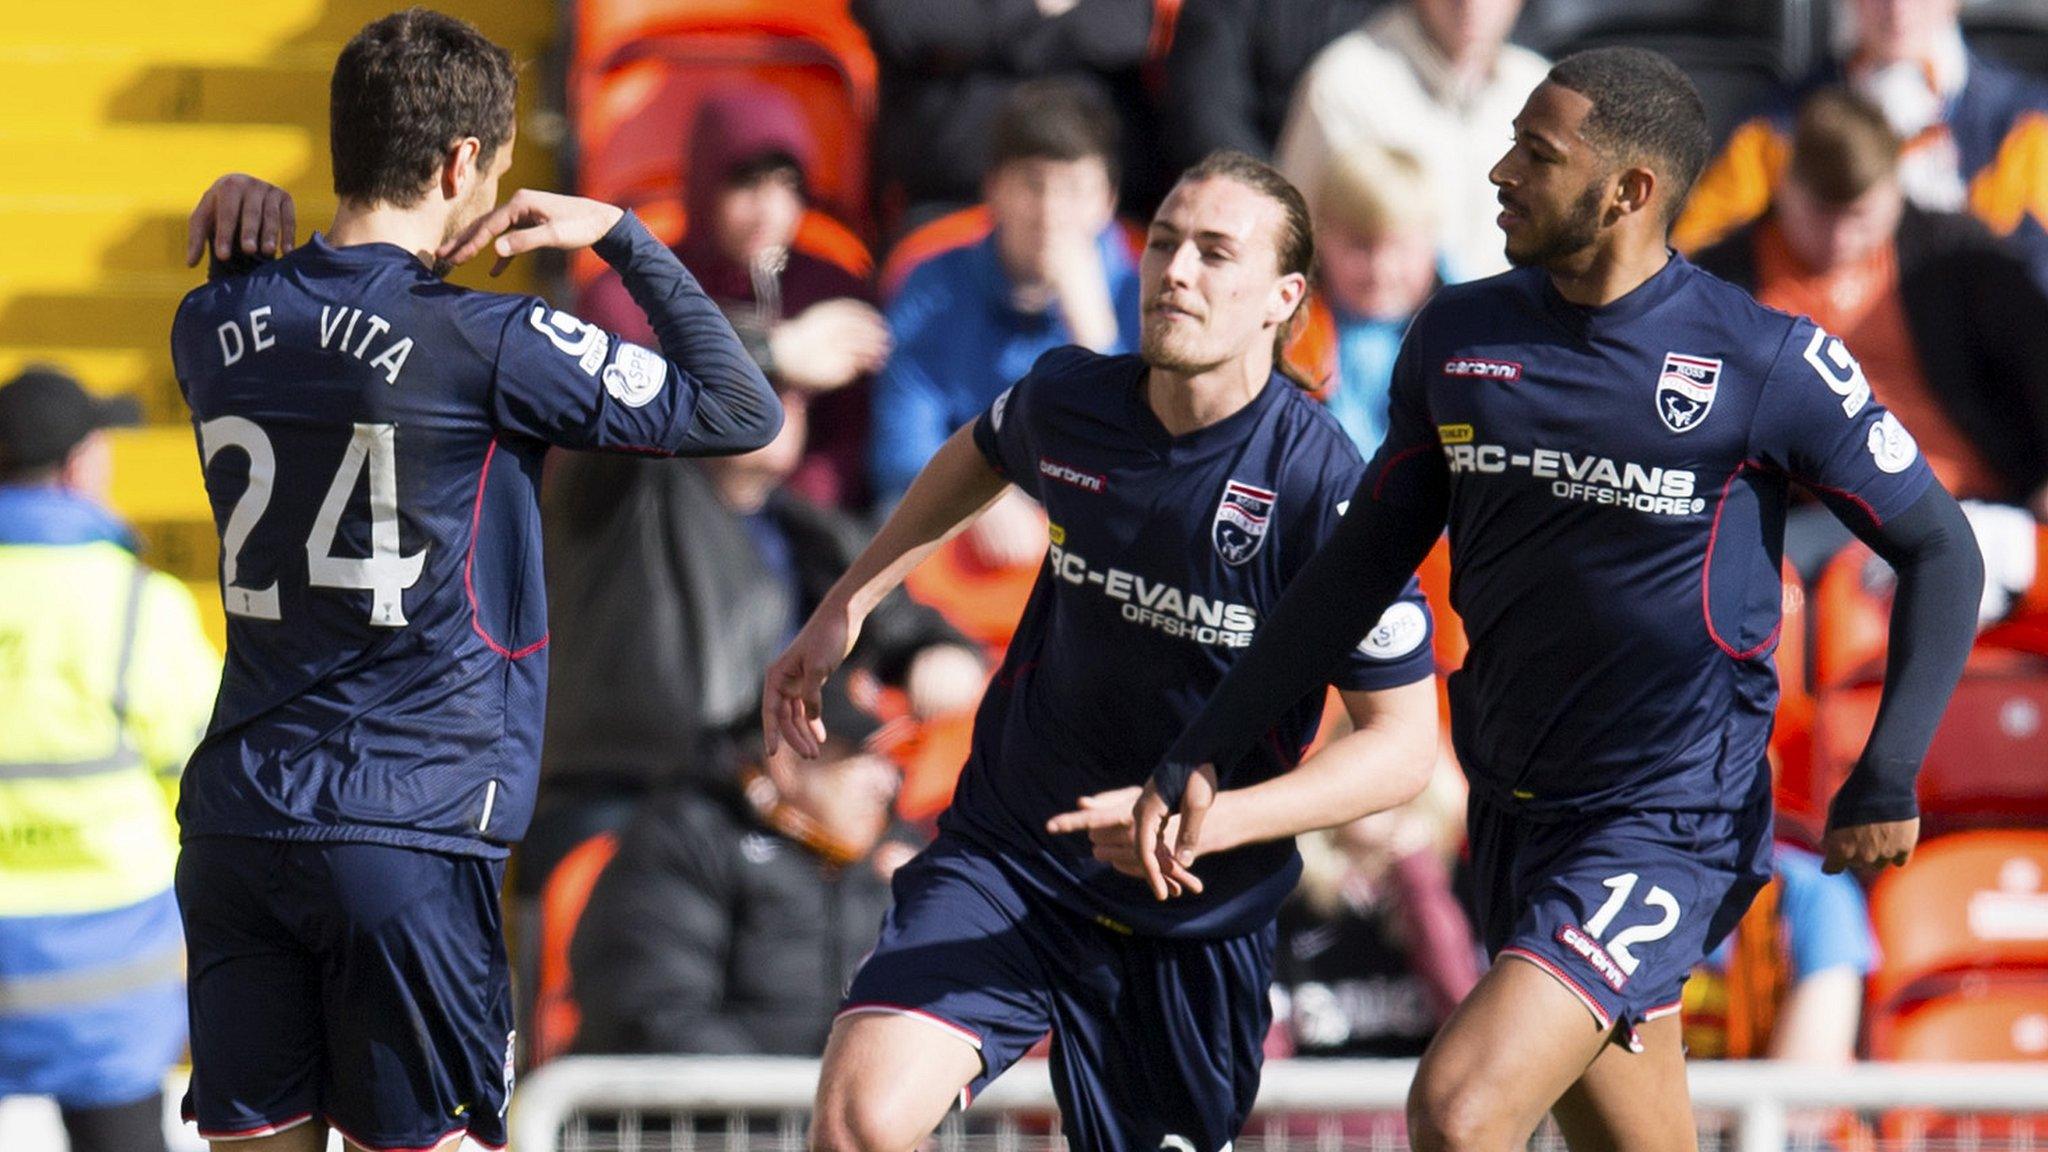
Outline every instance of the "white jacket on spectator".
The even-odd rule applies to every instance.
[[[1502,236],[1494,220],[1499,209],[1486,174],[1509,146],[1513,121],[1531,91],[1544,79],[1550,65],[1539,54],[1505,43],[1482,84],[1461,87],[1445,55],[1426,34],[1412,8],[1403,4],[1331,43],[1314,61],[1297,91],[1277,151],[1277,166],[1313,201],[1330,155],[1367,144],[1405,151],[1421,163],[1438,205],[1446,272],[1453,282],[1490,275],[1507,269]]]

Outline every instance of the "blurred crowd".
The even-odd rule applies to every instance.
[[[1384,434],[1387,385],[1404,327],[1439,285],[1505,270],[1489,172],[1549,60],[1514,41],[1521,0],[1187,0],[1164,47],[1151,0],[858,0],[851,6],[881,65],[870,208],[887,256],[874,278],[802,239],[819,149],[793,96],[768,84],[736,84],[704,97],[686,134],[687,232],[677,251],[728,310],[792,417],[776,445],[730,462],[561,460],[550,477],[555,680],[540,812],[514,874],[542,1003],[537,1056],[563,1051],[815,1054],[887,896],[886,880],[944,803],[964,726],[1046,546],[1043,515],[1015,491],[939,556],[863,636],[831,706],[835,744],[821,762],[763,754],[754,722],[759,672],[938,446],[1053,346],[1134,350],[1137,228],[1181,167],[1226,146],[1274,160],[1312,204],[1319,260],[1313,319],[1289,356],[1368,456]],[[1837,0],[1840,43],[1808,77],[1738,106],[1703,84],[1726,139],[1676,233],[1682,251],[1775,306],[1808,314],[1849,343],[1876,393],[1905,420],[2014,577],[1986,598],[1991,621],[2031,586],[2035,519],[2048,505],[2048,165],[2048,83],[1970,50],[1955,0]],[[1416,1056],[1483,966],[1460,894],[1463,785],[1448,749],[1436,785],[1412,806],[1304,839],[1305,879],[1282,918],[1274,1055]],[[1686,993],[1687,1038],[1695,1055],[1847,1062],[1857,1054],[1866,979],[1879,960],[1861,886],[1830,874],[1787,833],[1774,884]],[[1818,504],[1788,525],[1788,556],[1809,580],[1850,540]],[[613,277],[587,288],[581,312],[600,325],[644,337],[644,323]]]
[[[1136,229],[1181,168],[1220,147],[1272,158],[1313,207],[1319,263],[1312,314],[1288,356],[1368,457],[1385,432],[1387,390],[1402,332],[1438,286],[1505,270],[1489,173],[1548,60],[1513,40],[1523,0],[1185,0],[1167,38],[1154,0],[853,0],[880,67],[869,215],[886,256],[878,271],[810,241],[822,144],[793,95],[768,83],[708,90],[676,133],[687,190],[680,256],[726,312],[782,398],[787,422],[768,448],[717,461],[558,456],[544,491],[553,670],[540,801],[510,884],[530,1061],[568,1052],[818,1054],[843,985],[872,942],[894,868],[916,850],[948,796],[972,712],[1045,552],[1045,518],[1015,489],[872,616],[827,704],[827,754],[811,762],[761,746],[760,676],[934,451],[1052,347],[1136,350]],[[1847,342],[1875,394],[1906,423],[1977,525],[1992,575],[1982,617],[1997,622],[2033,588],[2037,525],[2048,502],[2048,81],[1972,50],[1953,0],[1828,0],[1840,41],[1805,78],[1738,106],[1707,86],[1725,140],[1674,233],[1679,250],[1773,306],[1808,315]],[[1448,749],[1433,786],[1412,805],[1304,839],[1305,878],[1281,918],[1274,1055],[1416,1056],[1483,967],[1462,896],[1463,784]],[[1844,1062],[1859,1054],[1867,980],[1881,963],[1858,880],[1826,873],[1788,830],[1772,885],[1685,994],[1692,1054]],[[1786,524],[1793,585],[1818,580],[1849,537],[1817,504]],[[646,320],[609,274],[585,286],[576,311],[599,326],[651,343]]]

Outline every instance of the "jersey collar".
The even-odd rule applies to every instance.
[[[1150,407],[1145,394],[1145,385],[1149,370],[1141,359],[1135,356],[1130,359],[1137,368],[1127,388],[1128,403],[1133,411],[1133,423],[1147,443],[1159,449],[1196,449],[1212,443],[1239,443],[1246,426],[1257,422],[1266,411],[1281,400],[1285,391],[1294,387],[1292,382],[1277,372],[1270,375],[1266,385],[1248,404],[1217,423],[1176,436],[1167,430]]]
[[[424,272],[429,271],[416,255],[399,245],[387,242],[374,242],[345,246],[335,246],[329,243],[324,233],[315,232],[302,248],[311,250],[318,259],[334,263],[356,266],[391,264],[409,265]]]
[[[1675,251],[1668,250],[1669,258],[1663,268],[1621,298],[1597,307],[1579,305],[1563,297],[1548,274],[1541,275],[1541,297],[1545,312],[1575,336],[1583,337],[1595,331],[1629,323],[1643,316],[1672,297],[1688,279],[1693,266]]]

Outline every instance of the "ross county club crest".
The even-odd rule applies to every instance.
[[[1263,544],[1276,501],[1276,493],[1232,479],[1227,482],[1212,522],[1212,541],[1218,555],[1228,566],[1240,566],[1257,554]]]
[[[1703,422],[1713,403],[1723,361],[1669,351],[1665,359],[1657,386],[1655,398],[1658,415],[1666,427],[1674,433],[1688,432]]]

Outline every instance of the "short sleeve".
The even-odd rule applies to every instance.
[[[1861,368],[1842,341],[1805,319],[1796,321],[1765,385],[1749,431],[1752,455],[1815,491],[1851,528],[1879,525],[1911,506],[1934,477],[1910,432],[1874,398]]]
[[[1039,497],[1037,457],[1031,445],[1031,418],[1046,356],[1021,379],[1000,394],[974,422],[972,434],[976,445],[990,465],[1004,478],[1035,498]]]
[[[1360,492],[1375,501],[1413,510],[1441,508],[1449,482],[1438,430],[1429,412],[1426,375],[1419,365],[1423,357],[1416,334],[1428,318],[1427,308],[1411,327],[1397,357],[1390,384],[1387,435],[1367,465]]]
[[[1403,592],[1382,614],[1368,635],[1355,646],[1330,681],[1339,690],[1374,691],[1403,686],[1430,678],[1435,674],[1433,647],[1433,619],[1419,586],[1412,578]]]
[[[1347,657],[1330,683],[1342,690],[1380,690],[1404,685],[1434,676],[1433,619],[1417,582],[1411,578],[1400,597],[1383,612],[1375,626]],[[1332,428],[1333,446],[1326,456],[1315,495],[1317,509],[1311,525],[1314,535],[1307,553],[1312,554],[1336,529],[1354,499],[1361,468],[1355,448],[1340,430]]]
[[[656,351],[591,324],[534,296],[515,301],[499,335],[494,386],[494,421],[503,430],[567,448],[672,454],[686,451],[706,430],[695,425],[702,383]],[[755,371],[749,363],[715,366],[736,373]],[[744,359],[744,351],[734,339],[730,356]]]

